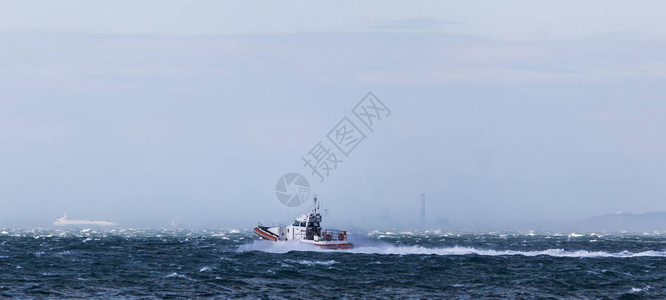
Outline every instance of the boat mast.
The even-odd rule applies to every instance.
[[[317,211],[317,195],[315,195],[314,198],[314,205],[313,214],[316,215]]]

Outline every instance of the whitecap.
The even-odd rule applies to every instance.
[[[166,276],[168,278],[172,278],[174,277],[183,279],[192,280],[192,279],[184,275],[176,273],[177,272],[174,272]]]
[[[201,268],[199,272],[202,272],[211,271],[211,268],[207,266],[205,266]]]
[[[334,260],[322,261],[314,261],[302,260],[298,261],[292,260],[285,260],[285,262],[297,263],[300,264],[309,266],[320,265],[326,266],[330,266],[337,263],[338,262]]]
[[[632,287],[630,293],[638,293],[649,290],[651,287],[649,286],[647,286],[643,288],[638,288]]]

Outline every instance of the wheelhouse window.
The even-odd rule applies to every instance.
[[[305,227],[306,226],[306,222],[301,222],[300,225],[300,227]]]
[[[294,226],[299,226],[299,222],[297,221],[296,221],[291,225]]]

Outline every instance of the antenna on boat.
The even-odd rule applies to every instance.
[[[317,196],[315,193],[314,198],[314,214],[316,214],[318,209]]]

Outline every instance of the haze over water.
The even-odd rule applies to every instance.
[[[39,1],[0,3],[0,113],[0,227],[46,227],[65,212],[73,219],[111,220],[125,227],[164,227],[174,223],[187,228],[250,228],[259,220],[286,222],[300,210],[285,207],[275,198],[275,181],[288,172],[304,173],[335,221],[366,229],[419,226],[418,194],[427,194],[427,219],[431,228],[442,228],[449,224],[468,229],[499,230],[519,224],[542,221],[574,221],[615,212],[640,213],[664,210],[666,159],[664,84],[665,47],[664,4],[654,0],[637,7],[621,1],[606,1],[600,10],[595,1],[529,3],[521,1],[485,2],[481,5],[425,1],[415,5],[377,5],[373,2],[330,4],[300,2],[288,9],[259,2],[235,3],[202,2],[188,7],[174,0],[157,3],[92,3]],[[302,158],[337,125],[370,90],[392,110],[348,157],[338,153],[343,160],[323,183],[305,167]]]

